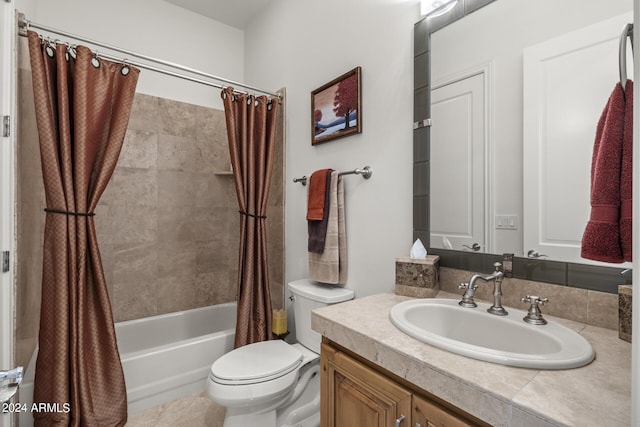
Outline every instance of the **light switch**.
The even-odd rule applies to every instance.
[[[514,230],[518,230],[518,215],[495,215],[495,229]]]

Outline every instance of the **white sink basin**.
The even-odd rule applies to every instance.
[[[512,366],[539,369],[565,369],[581,367],[591,362],[596,356],[589,342],[576,332],[551,320],[545,325],[531,325],[522,320],[527,312],[508,308],[508,316],[498,316],[488,313],[489,304],[477,302],[478,308],[462,308],[455,299],[411,299],[395,305],[390,311],[390,320],[401,331],[422,342],[465,356],[489,362]]]

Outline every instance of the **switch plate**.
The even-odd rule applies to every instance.
[[[495,215],[495,229],[512,230],[518,230],[518,215]]]

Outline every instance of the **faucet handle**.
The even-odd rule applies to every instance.
[[[550,299],[537,296],[532,296],[528,295],[525,297],[521,298],[522,303],[523,302],[529,302],[533,305],[537,306],[541,306],[550,301],[548,300]]]
[[[465,290],[470,289],[469,286],[469,283],[460,283],[458,286],[459,289],[463,289]],[[474,290],[476,290],[478,287],[477,283],[476,285],[475,283],[474,285],[471,289]]]
[[[525,322],[536,325],[543,325],[547,324],[546,318],[544,319],[540,310],[539,306],[543,305],[549,302],[549,298],[544,298],[537,296],[532,296],[528,295],[520,300],[524,302],[531,302],[527,315],[523,319]]]

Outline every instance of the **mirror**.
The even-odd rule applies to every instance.
[[[435,17],[430,32],[431,127],[430,144],[429,215],[430,247],[498,254],[512,253],[519,257],[630,268],[631,263],[617,264],[596,263],[580,257],[580,243],[590,212],[590,171],[596,125],[609,96],[619,78],[618,46],[624,24],[633,21],[633,0],[562,2],[555,0],[496,0],[459,19],[467,11],[460,4],[443,16]],[[631,46],[627,55],[628,77],[633,75]]]

